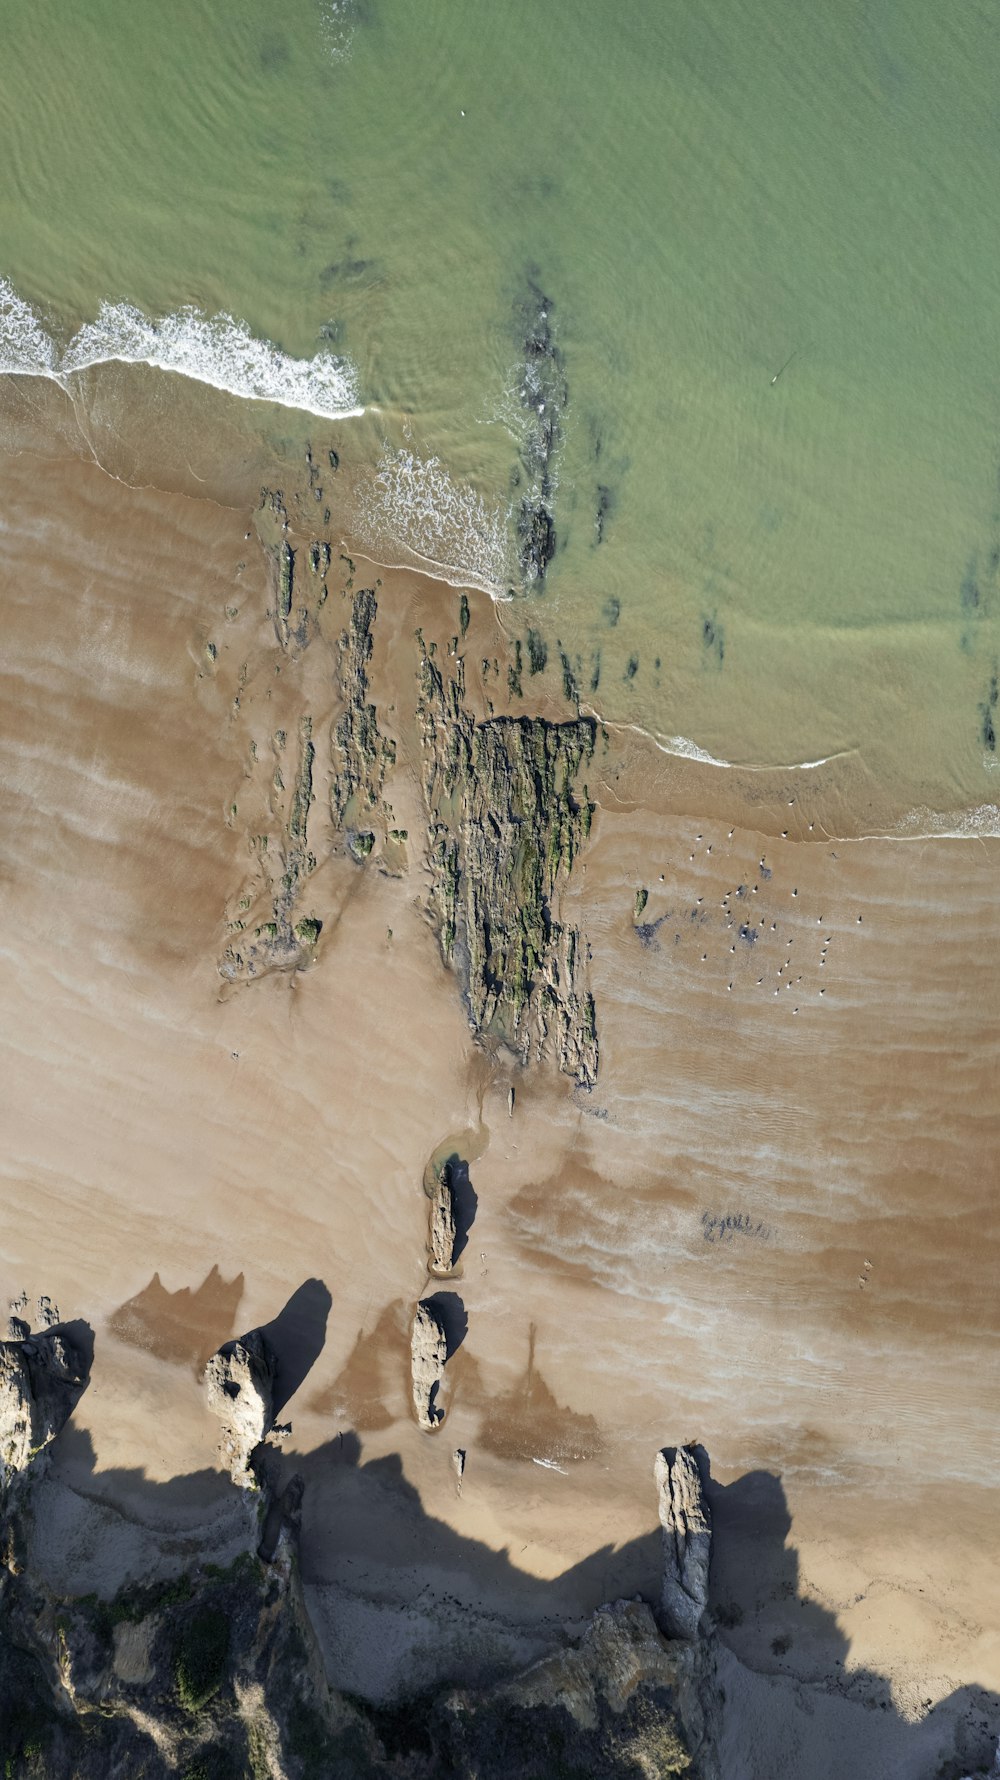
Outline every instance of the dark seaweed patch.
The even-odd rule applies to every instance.
[[[720,668],[724,661],[725,647],[724,629],[715,618],[708,616],[702,616],[702,645],[706,653],[715,657]]]
[[[540,633],[533,629],[529,628],[526,639],[528,652],[529,674],[533,676],[544,671],[547,664],[548,654],[547,647]]]
[[[996,667],[992,673],[986,698],[979,705],[981,724],[980,730],[982,745],[991,753],[996,753],[997,746],[996,723],[996,713],[1000,695],[1000,684]]]
[[[528,422],[521,449],[521,463],[532,490],[521,498],[516,525],[521,571],[526,582],[542,581],[557,547],[557,535],[550,504],[553,486],[553,462],[561,437],[561,414],[567,405],[568,392],[561,353],[556,343],[552,323],[554,305],[541,286],[534,267],[527,274],[525,293],[516,310],[522,344],[523,362],[519,393],[522,408]]]
[[[579,692],[577,680],[569,656],[559,643],[560,660],[562,671],[564,695],[568,702],[579,704]]]
[[[605,485],[599,484],[597,490],[597,495],[595,513],[595,541],[598,546],[604,541],[607,520],[613,508],[613,497],[610,488]]]
[[[963,610],[968,611],[978,610],[981,604],[981,592],[977,576],[977,560],[974,555],[969,561],[961,584],[960,597]]]

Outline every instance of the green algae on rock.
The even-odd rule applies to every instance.
[[[444,958],[463,978],[471,1027],[481,1039],[505,1042],[524,1064],[554,1049],[562,1069],[585,1088],[595,1085],[599,1059],[594,1002],[587,983],[586,946],[578,928],[558,920],[559,894],[589,833],[593,808],[580,774],[593,755],[597,726],[587,717],[559,723],[536,717],[492,717],[479,723],[465,704],[464,660],[457,657],[454,674],[444,672],[420,633],[420,715],[424,753],[423,787],[430,820],[431,901]]]
[[[380,732],[374,702],[370,702],[368,668],[373,650],[373,629],[378,610],[375,591],[361,588],[354,594],[351,618],[339,641],[339,680],[345,707],[334,728],[333,743],[337,769],[331,790],[331,813],[335,824],[339,829],[358,830],[350,849],[356,857],[368,857],[375,840],[371,836],[366,847],[360,841],[373,812],[381,812],[382,793],[387,770],[396,762],[395,743]]]

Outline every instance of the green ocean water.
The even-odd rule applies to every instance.
[[[161,352],[185,373],[128,369],[101,387],[99,400],[216,417],[227,400],[263,439],[329,435],[353,467],[356,504],[343,520],[383,562],[429,561],[449,578],[507,589],[519,580],[509,512],[530,416],[522,399],[526,312],[543,295],[566,397],[551,465],[556,552],[544,581],[525,593],[535,621],[569,653],[584,697],[605,715],[724,761],[768,767],[845,755],[853,794],[896,812],[977,810],[996,801],[996,679],[1000,642],[1000,116],[995,101],[1000,29],[992,8],[843,0],[820,10],[784,0],[462,4],[395,0],[177,1],[170,7],[8,0],[0,98],[0,367],[0,406],[19,400],[33,368],[58,372],[83,406],[98,398],[92,372],[68,370],[75,338],[105,312],[94,353],[144,357],[142,321],[181,316]],[[182,318],[229,315],[255,340],[273,342],[265,401],[246,399],[248,348],[232,358],[225,327]],[[220,396],[189,375],[200,372],[245,393]]]

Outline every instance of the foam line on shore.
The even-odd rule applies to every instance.
[[[96,320],[83,325],[61,353],[38,315],[7,280],[0,278],[0,373],[43,376],[66,387],[68,378],[92,367],[113,362],[151,367],[179,374],[243,399],[273,402],[335,421],[362,414],[355,371],[350,362],[322,352],[310,360],[291,358],[272,342],[253,335],[246,323],[223,312],[210,317],[190,305],[154,321],[129,303],[102,303]]]
[[[640,735],[651,742],[663,753],[723,769],[753,773],[774,773],[812,770],[855,755],[859,751],[854,747],[840,750],[815,760],[789,763],[741,763],[715,757],[689,738],[681,736],[667,738],[636,723],[606,719],[593,707],[581,703],[581,711],[600,723],[610,731],[629,731]]]

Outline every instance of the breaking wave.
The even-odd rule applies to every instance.
[[[186,376],[240,398],[273,402],[333,420],[361,414],[355,370],[348,361],[323,353],[310,360],[292,359],[271,342],[254,336],[244,322],[222,312],[211,317],[189,306],[154,321],[129,303],[103,303],[95,321],[84,324],[61,353],[34,310],[21,298],[8,281],[0,278],[0,372],[44,376],[64,384],[69,377],[91,367],[112,362],[147,365]]]
[[[947,813],[936,812],[926,807],[914,809],[906,814],[886,838],[936,838],[979,839],[1000,838],[1000,807],[992,803],[985,803],[971,809]]]
[[[359,531],[384,562],[385,553],[401,550],[429,573],[456,586],[477,587],[495,599],[507,597],[513,574],[509,508],[501,503],[491,505],[471,485],[455,482],[435,456],[424,460],[409,450],[384,450],[368,487],[360,492]],[[413,566],[388,561],[386,567]]]
[[[7,280],[0,279],[0,371],[17,374],[56,375],[56,350],[54,340],[47,334],[35,312],[18,294]]]

